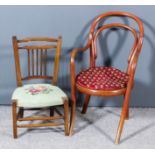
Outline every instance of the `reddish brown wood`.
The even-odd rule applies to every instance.
[[[84,114],[86,113],[89,102],[91,96],[89,95],[87,95],[85,96],[84,105],[81,113]]]
[[[129,99],[134,82],[134,76],[138,59],[142,46],[144,34],[144,30],[143,25],[140,19],[134,15],[130,13],[124,12],[108,12],[100,15],[92,22],[89,34],[89,36],[87,44],[84,48],[77,48],[73,50],[71,54],[70,67],[71,89],[72,107],[71,114],[70,135],[71,135],[73,131],[75,115],[76,103],[76,90],[78,90],[83,93],[86,94],[85,102],[82,113],[83,112],[84,114],[86,112],[89,100],[89,96],[93,95],[94,96],[115,96],[124,95],[124,100],[119,124],[116,137],[115,142],[117,145],[119,143],[124,123],[125,119],[128,119],[129,113]],[[95,67],[96,65],[97,51],[96,43],[99,35],[103,30],[110,28],[114,28],[113,27],[126,29],[130,31],[133,35],[134,40],[134,44],[128,59],[128,65],[126,73],[129,75],[129,80],[126,88],[121,89],[117,90],[93,90],[77,85],[75,79],[76,79],[75,70],[75,58],[77,54],[77,53],[81,52],[83,53],[89,49],[90,51],[90,67]],[[127,25],[118,23],[104,24],[98,30],[97,27],[98,23],[103,19],[110,16],[115,16],[128,17],[134,20],[137,24],[139,29],[139,33],[138,33],[131,27]]]

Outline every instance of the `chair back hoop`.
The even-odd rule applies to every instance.
[[[58,74],[59,62],[61,50],[62,39],[60,35],[58,38],[26,38],[18,40],[16,36],[13,36],[12,40],[13,42],[14,55],[16,72],[17,86],[22,86],[22,82],[23,80],[40,79],[48,79],[52,80],[52,84],[56,84],[58,78]],[[48,55],[47,53],[52,51],[53,48],[55,51],[54,66],[53,75],[47,75],[47,65]],[[22,77],[21,67],[20,56],[20,52],[26,52],[27,54],[27,76]],[[37,43],[37,45],[35,44],[33,43]]]
[[[98,36],[101,32],[102,31],[106,29],[115,27],[116,28],[123,28],[128,30],[133,34],[134,38],[134,44],[131,51],[129,56],[128,59],[128,66],[127,73],[129,73],[132,67],[130,66],[136,66],[137,61],[138,59],[139,53],[140,53],[143,41],[144,34],[144,30],[142,22],[138,17],[130,13],[126,12],[106,12],[108,13],[104,13],[98,16],[93,22],[90,29],[88,42],[87,45],[90,45],[90,51],[91,59],[90,66],[93,67],[95,66],[95,62],[97,57],[97,52],[96,41]],[[136,22],[138,26],[139,31],[137,34],[136,30],[129,26],[124,24],[118,23],[114,23],[103,25],[98,29],[96,31],[96,27],[99,22],[104,18],[108,17],[110,16],[117,16],[128,17],[132,19]]]

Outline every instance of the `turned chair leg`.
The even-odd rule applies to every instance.
[[[84,114],[88,111],[87,110],[89,102],[91,96],[86,94],[84,102],[83,108],[81,113]]]
[[[71,109],[70,123],[69,135],[71,136],[73,133],[73,131],[75,119],[76,106],[76,102],[74,102],[76,101],[72,102]]]
[[[69,123],[68,114],[69,110],[68,103],[68,99],[65,99],[64,102],[64,121],[65,135],[68,136],[69,134],[69,126],[68,121]]]
[[[13,101],[12,104],[12,110],[13,124],[13,137],[16,138],[17,138],[17,111],[16,113],[17,106],[16,101]]]

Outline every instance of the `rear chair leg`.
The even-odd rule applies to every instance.
[[[84,102],[83,108],[81,113],[84,114],[88,111],[87,110],[89,102],[91,96],[86,94]]]
[[[54,116],[54,107],[50,107],[49,111],[50,109],[50,115],[51,117]]]
[[[68,111],[69,107],[68,109],[68,100],[66,97],[64,100],[64,121],[65,135],[68,136],[69,134],[69,127],[68,120],[69,122],[68,115],[69,109]]]
[[[17,105],[16,101],[13,101],[12,104],[12,110],[13,124],[13,136],[16,140],[17,136],[17,115],[16,108],[17,110]]]
[[[76,102],[74,102],[76,101],[72,102],[71,109],[70,124],[69,135],[71,136],[73,134],[73,130],[75,121],[75,117],[76,107]]]

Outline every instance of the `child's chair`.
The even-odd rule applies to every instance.
[[[72,134],[74,124],[76,105],[76,92],[77,90],[86,95],[82,112],[84,114],[86,113],[89,102],[91,96],[118,96],[123,95],[124,97],[121,116],[120,115],[120,120],[116,136],[115,143],[118,144],[120,140],[120,138],[125,120],[129,118],[129,100],[131,92],[133,87],[134,81],[134,77],[136,69],[138,58],[141,51],[143,41],[144,31],[143,25],[140,19],[134,15],[130,13],[124,12],[108,12],[98,16],[92,23],[90,29],[89,36],[87,44],[84,48],[75,48],[71,54],[70,66],[71,78],[71,88],[72,104],[71,117],[70,134]],[[134,43],[129,56],[128,61],[128,66],[126,71],[122,71],[114,67],[96,66],[97,50],[97,42],[98,38],[102,31],[108,29],[112,28],[119,28],[127,30],[132,34],[134,39]],[[89,50],[90,56],[90,65],[88,69],[82,70],[76,75],[75,68],[75,60],[76,54],[80,52],[83,53]],[[98,28],[97,27],[99,23],[103,20],[108,17],[114,17],[112,16],[126,17],[131,18],[138,26],[138,31],[131,27],[127,25],[119,23],[104,24]]]
[[[68,135],[68,100],[67,96],[59,87],[55,86],[58,78],[58,74],[59,62],[61,50],[62,38],[58,36],[58,39],[50,38],[27,38],[18,40],[15,36],[12,38],[13,44],[14,54],[16,73],[17,87],[13,93],[12,98],[12,103],[13,125],[13,134],[14,138],[17,138],[17,128],[28,128],[54,126],[64,125],[65,131],[65,135]],[[29,109],[29,110],[34,109],[41,109],[43,108],[49,108],[50,112],[49,111],[49,116],[30,116],[24,117],[24,110]],[[50,59],[48,56],[48,52],[54,52],[55,49],[54,67],[54,71],[53,76],[49,76],[47,70],[47,59],[50,63]],[[22,76],[23,74],[21,71],[21,53],[26,54],[27,62],[27,67],[28,71],[26,76]],[[23,85],[22,80],[32,80],[37,79],[49,80],[53,81],[49,84],[29,84]],[[54,116],[54,106],[59,106],[64,105],[64,115],[60,115]],[[19,121],[43,121],[43,123],[29,124],[19,124]],[[59,119],[64,119],[64,123],[57,122],[55,121]],[[19,109],[18,111],[17,113],[17,109]]]

